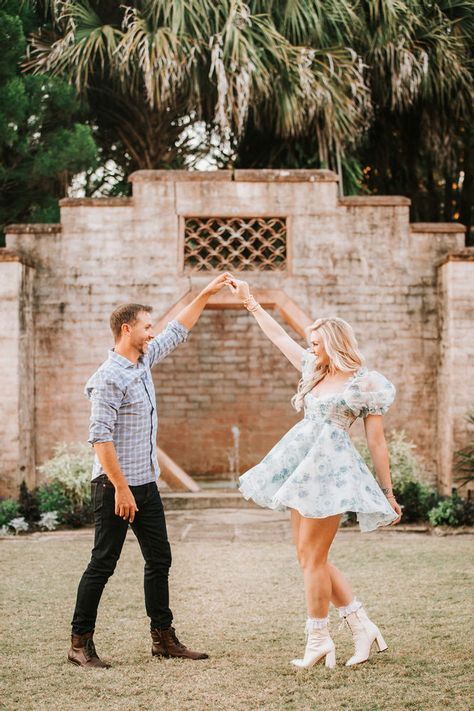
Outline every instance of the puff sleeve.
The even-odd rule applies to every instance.
[[[382,415],[386,413],[392,404],[395,398],[396,391],[395,387],[387,378],[377,371],[370,371],[363,369],[360,374],[353,381],[349,387],[346,397],[346,401],[349,407],[356,416],[363,418],[369,415]]]

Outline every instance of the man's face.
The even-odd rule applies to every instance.
[[[149,341],[151,341],[154,336],[150,313],[143,311],[139,312],[133,325],[128,325],[130,340],[130,344],[142,355],[146,353]]]

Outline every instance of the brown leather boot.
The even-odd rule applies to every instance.
[[[153,642],[152,649],[152,655],[155,656],[184,658],[193,660],[208,659],[208,654],[196,652],[190,650],[183,644],[177,638],[174,627],[172,627],[162,630],[152,630],[151,634]]]
[[[111,664],[103,663],[97,654],[93,640],[93,632],[89,632],[81,635],[73,634],[71,636],[71,648],[68,653],[68,661],[78,666],[89,668],[110,668]]]

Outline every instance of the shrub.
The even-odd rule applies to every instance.
[[[38,524],[39,528],[44,528],[50,531],[55,529],[59,522],[58,517],[58,513],[55,511],[49,511],[41,514]]]
[[[464,448],[456,452],[456,471],[462,475],[457,478],[457,482],[460,482],[459,486],[463,486],[466,484],[474,481],[474,441]],[[474,414],[468,414],[466,418],[473,429],[474,427]]]
[[[14,529],[15,533],[16,534],[21,531],[27,531],[29,527],[23,516],[19,517],[16,517],[11,520],[8,524],[8,526]]]
[[[40,472],[47,477],[47,482],[39,487],[37,493],[39,504],[39,509],[41,513],[56,511],[58,516],[58,521],[74,526],[79,526],[92,520],[92,511],[90,495],[90,479],[93,454],[91,449],[88,445],[78,444],[68,444],[60,443],[55,449],[54,456],[39,468]]]
[[[44,474],[49,482],[55,481],[60,483],[65,493],[75,508],[80,508],[90,500],[90,482],[93,454],[90,446],[78,443],[74,444],[59,443],[56,447],[52,458],[39,467],[39,471]]]
[[[40,513],[38,507],[38,502],[36,492],[29,491],[25,481],[21,482],[19,496],[19,511],[28,523],[34,524],[40,519]]]
[[[9,524],[11,520],[18,516],[20,510],[19,503],[12,499],[5,499],[0,502],[0,527],[5,526]]]
[[[429,521],[434,526],[446,525],[453,526],[469,526],[474,525],[474,507],[469,501],[462,498],[455,492],[452,496],[444,498],[429,512]]]
[[[41,485],[37,490],[36,494],[39,506],[40,513],[43,514],[54,511],[57,513],[58,521],[61,523],[65,522],[68,514],[72,509],[72,503],[64,491],[62,484],[56,481]]]
[[[436,490],[422,481],[422,470],[419,462],[414,453],[416,446],[407,439],[404,431],[394,431],[387,440],[390,462],[393,490],[398,502],[402,508],[403,513],[402,522],[407,523],[427,520],[428,512],[437,504],[439,497]],[[361,438],[355,438],[355,445],[369,468],[374,474],[374,468],[366,440]]]

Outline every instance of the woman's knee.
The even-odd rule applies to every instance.
[[[300,544],[297,548],[297,555],[300,566],[304,569],[311,568],[327,564],[327,551],[319,549],[317,547]]]

